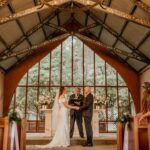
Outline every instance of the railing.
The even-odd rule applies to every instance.
[[[41,133],[45,132],[45,121],[43,120],[35,121],[37,120],[33,121],[35,120],[28,120],[27,123],[27,128],[26,132],[28,133],[32,133],[36,132],[39,133],[37,132]]]

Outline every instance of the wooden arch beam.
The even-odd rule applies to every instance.
[[[4,89],[4,116],[6,116],[8,114],[10,102],[14,92],[18,84],[18,83],[22,77],[32,66],[38,62],[44,57],[61,43],[66,38],[59,40],[58,40],[53,43],[46,45],[38,49],[37,53],[36,53],[28,58],[11,70],[5,74]],[[117,60],[116,61],[116,57],[112,56],[111,54],[106,52],[108,50],[107,49],[95,44],[88,41],[88,42],[82,39],[81,40],[88,46],[97,54],[102,58],[108,63],[114,67],[117,71],[124,79],[127,84],[133,98],[136,110],[136,112],[139,112],[140,110],[140,93],[139,78],[138,74],[129,68],[124,64]]]

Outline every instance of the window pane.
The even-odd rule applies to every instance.
[[[101,98],[105,98],[106,96],[106,92],[105,88],[101,87],[96,87],[95,97],[94,104],[94,109],[98,109],[97,108],[101,109],[105,109],[106,105],[105,106],[105,101]]]
[[[96,95],[99,96],[105,96],[106,94],[106,89],[103,87],[96,87]]]
[[[130,101],[131,113],[134,117],[136,114],[134,103],[133,99],[130,93]]]
[[[118,85],[121,86],[126,86],[126,84],[123,78],[118,74]]]
[[[14,93],[9,107],[9,111],[12,112],[15,108],[15,101],[14,103],[15,99],[14,97],[16,97],[14,95],[16,94]]]
[[[108,125],[108,132],[116,132],[117,128],[116,122],[109,122]]]
[[[74,78],[73,84],[76,85],[82,85],[83,83],[83,44],[78,38],[74,37],[73,40],[74,55],[73,70],[73,80]]]
[[[37,112],[37,110],[35,106],[35,102],[37,99],[37,87],[28,87],[28,91],[27,102],[27,119],[30,120],[36,120]]]
[[[95,61],[96,65],[95,63],[96,67],[96,85],[105,85],[105,61],[100,58],[100,57],[96,55],[95,59],[96,63]]]
[[[60,58],[61,54],[60,56],[61,50],[61,46],[59,46],[53,50],[52,53],[52,61],[51,68],[52,66],[51,71],[51,84],[54,85],[60,85]]]
[[[128,106],[129,105],[129,101],[128,88],[121,88],[120,86],[119,91],[119,106]]]
[[[28,76],[28,84],[31,85],[37,85],[38,83],[38,63],[32,67],[29,71]]]
[[[49,79],[50,65],[50,54],[47,55],[47,56],[43,58],[40,62],[40,85],[49,85]]]
[[[108,120],[113,121],[115,121],[118,117],[118,110],[117,95],[117,88],[108,87],[107,89],[108,103]]]
[[[25,108],[26,94],[26,88],[24,87],[17,87],[16,92],[16,108],[19,109],[20,112],[23,117],[25,116]]]
[[[114,86],[118,85],[117,84],[116,72],[117,71],[108,64],[106,64],[107,76],[107,85]]]
[[[94,54],[92,50],[85,45],[84,46],[84,75],[85,85],[94,85]]]
[[[68,39],[63,42],[62,47],[62,84],[65,85],[71,85],[72,83],[72,37],[71,35]]]
[[[128,88],[119,88],[119,111],[120,115],[123,113],[130,113],[129,97],[128,92]]]
[[[57,92],[59,88],[57,87],[51,87],[50,90],[50,97],[52,98],[53,102],[56,96],[56,92]]]
[[[27,72],[21,79],[18,85],[26,85],[27,79]]]

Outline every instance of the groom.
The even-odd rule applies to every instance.
[[[85,98],[83,102],[83,106],[80,107],[79,110],[83,111],[83,115],[84,119],[86,132],[87,138],[87,142],[84,144],[82,145],[88,147],[92,147],[93,145],[93,132],[91,123],[92,123],[93,107],[93,95],[91,93],[91,89],[90,87],[86,87],[84,88]]]

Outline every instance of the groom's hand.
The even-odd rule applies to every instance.
[[[78,110],[81,108],[79,107],[74,108],[77,110]]]
[[[80,102],[74,102],[75,104],[80,106]]]

